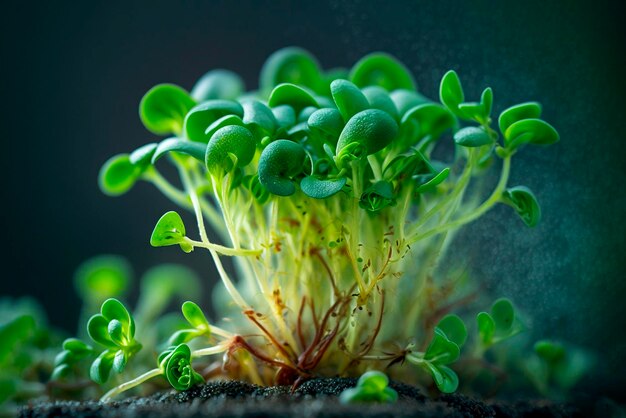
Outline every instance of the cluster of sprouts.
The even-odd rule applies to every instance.
[[[349,69],[323,70],[307,51],[289,47],[273,53],[262,68],[258,91],[245,92],[240,78],[230,71],[214,70],[202,77],[190,92],[171,84],[159,84],[146,93],[140,104],[140,118],[149,131],[164,138],[108,160],[100,172],[100,188],[109,195],[125,194],[138,181],[148,181],[195,219],[191,228],[176,211],[169,211],[158,220],[149,242],[155,247],[177,245],[184,251],[209,250],[222,282],[214,308],[230,320],[210,325],[201,309],[191,301],[181,307],[188,324],[171,335],[152,368],[109,390],[104,400],[156,376],[164,376],[179,391],[213,376],[240,379],[259,384],[297,384],[315,376],[358,376],[370,370],[383,370],[393,378],[424,384],[429,375],[441,392],[455,392],[460,381],[453,367],[468,336],[464,321],[449,312],[460,303],[462,279],[448,271],[438,275],[438,265],[457,229],[477,219],[499,204],[509,205],[527,226],[535,226],[541,217],[538,203],[528,187],[508,185],[512,158],[526,145],[550,145],[560,138],[553,127],[541,119],[541,106],[534,102],[518,104],[500,113],[495,129],[492,122],[492,89],[486,88],[477,101],[467,101],[458,75],[451,70],[442,77],[439,103],[421,95],[409,70],[389,54],[368,54]],[[109,298],[87,324],[90,337],[104,349],[100,352],[78,340],[67,340],[59,366],[94,353],[90,376],[103,385],[111,372],[124,373],[142,346],[135,338],[134,318],[118,300]],[[488,312],[479,313],[473,355],[479,356],[493,344],[522,330],[510,301],[501,298]],[[168,163],[176,168],[179,179],[166,179],[158,166]],[[499,179],[493,185],[483,184],[487,170],[500,170]],[[234,257],[234,272],[222,266],[223,257]]]

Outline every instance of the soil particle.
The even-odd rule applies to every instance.
[[[105,404],[94,401],[77,402],[69,401],[37,402],[26,406],[20,411],[20,417],[46,417],[69,416],[84,418],[137,417],[178,417],[193,418],[197,417],[246,418],[274,417],[281,418],[374,417],[413,417],[426,418],[443,417],[458,418],[485,417],[507,418],[528,417],[583,417],[573,406],[550,403],[546,401],[529,401],[513,403],[487,403],[462,395],[443,395],[434,400],[424,396],[417,388],[393,381],[390,386],[400,393],[396,404],[360,404],[344,405],[339,402],[337,397],[344,389],[356,386],[356,379],[342,378],[328,379],[315,379],[305,382],[294,391],[288,386],[263,387],[235,381],[218,381],[195,387],[183,392],[168,391],[141,398],[130,398]]]

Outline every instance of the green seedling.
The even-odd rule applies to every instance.
[[[227,70],[208,72],[189,90],[168,83],[151,88],[140,103],[140,118],[150,132],[163,136],[106,162],[100,173],[100,186],[105,194],[116,196],[128,192],[138,180],[152,184],[184,212],[167,211],[157,222],[149,241],[155,247],[179,246],[184,252],[208,249],[222,284],[214,292],[214,308],[228,319],[218,327],[210,324],[196,303],[184,302],[182,311],[187,323],[172,332],[165,341],[153,342],[157,332],[142,331],[141,340],[151,347],[173,346],[162,355],[157,367],[110,390],[102,399],[107,399],[161,374],[178,390],[200,381],[190,364],[194,358],[222,353],[225,364],[221,377],[248,380],[257,384],[298,384],[307,379],[325,375],[362,376],[362,392],[370,380],[377,393],[384,393],[387,378],[363,373],[408,362],[420,367],[389,367],[392,378],[426,385],[431,379],[442,392],[455,392],[460,380],[450,366],[457,361],[468,334],[462,320],[453,314],[437,320],[459,302],[454,299],[468,291],[455,283],[446,265],[439,265],[456,231],[502,204],[511,206],[527,226],[535,226],[540,218],[539,204],[527,187],[509,187],[512,160],[528,145],[549,145],[559,140],[557,132],[541,118],[541,107],[532,101],[511,107],[499,116],[499,131],[492,126],[494,92],[487,86],[475,101],[468,101],[458,75],[452,70],[442,77],[438,102],[421,94],[408,68],[389,54],[373,53],[361,59],[350,70],[324,70],[311,54],[299,48],[285,48],[270,56],[261,71],[258,91],[244,92],[240,77]],[[121,304],[109,300],[89,324],[90,335],[106,348],[94,363],[92,377],[103,383],[111,369],[125,372],[126,361],[138,350],[132,317]],[[142,329],[163,312],[171,294],[192,300],[199,291],[187,292],[183,281],[170,281],[165,276],[144,286],[135,315]],[[481,351],[520,331],[511,303],[503,299],[478,317]],[[179,178],[165,177],[160,166],[172,164]],[[233,271],[222,265],[224,256],[233,257]],[[498,180],[490,185],[488,171],[500,171]],[[148,357],[142,353],[135,364],[146,364]]]
[[[548,396],[555,399],[565,399],[568,391],[572,388],[585,376],[595,363],[593,356],[584,350],[555,341],[541,340],[534,343],[534,356],[529,357],[524,364],[524,370],[538,392],[544,396]]]
[[[361,402],[392,403],[396,402],[398,398],[398,393],[393,389],[388,387],[389,381],[388,377],[383,373],[379,371],[370,371],[365,373],[358,379],[356,387],[347,389],[340,394],[339,399],[341,403],[357,403]]]
[[[511,301],[505,298],[501,298],[494,302],[491,308],[491,313],[481,312],[477,315],[476,319],[478,326],[478,334],[480,343],[483,351],[498,343],[514,336],[523,331],[524,327],[516,316],[515,310]]]
[[[105,383],[108,379],[112,369],[118,373],[123,372],[129,359],[143,347],[134,339],[135,325],[133,318],[123,304],[116,299],[109,298],[102,304],[101,313],[92,316],[87,325],[89,336],[95,342],[107,348],[93,361],[90,370],[90,377],[97,383]],[[76,342],[70,341],[70,345]],[[87,347],[81,347],[83,351]]]
[[[442,319],[435,328],[433,337],[425,352],[411,352],[406,356],[406,360],[423,368],[430,373],[437,387],[441,392],[448,393],[455,392],[459,384],[459,380],[457,374],[448,365],[457,361],[460,356],[460,349],[464,344],[467,337],[467,330],[462,320],[457,315],[448,315]]]

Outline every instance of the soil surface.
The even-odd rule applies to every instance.
[[[442,395],[435,399],[428,398],[415,387],[393,382],[389,385],[401,395],[396,404],[360,404],[342,405],[336,396],[345,389],[356,385],[356,379],[344,378],[316,379],[305,382],[292,394],[289,386],[261,387],[245,383],[232,381],[211,382],[182,392],[168,391],[141,398],[131,398],[105,404],[94,401],[79,402],[73,401],[62,401],[34,403],[23,408],[20,412],[20,417],[55,417],[62,416],[85,417],[277,417],[319,418],[330,417],[519,417],[586,417],[590,415],[574,405],[558,404],[543,400],[508,402],[501,401],[485,402],[459,394]]]

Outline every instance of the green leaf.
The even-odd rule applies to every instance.
[[[93,362],[90,368],[89,374],[92,380],[99,384],[104,384],[108,380],[113,363],[116,351],[112,350],[106,350],[101,353]]]
[[[377,109],[369,109],[356,114],[346,124],[339,137],[336,148],[337,155],[351,143],[357,143],[363,147],[367,155],[374,154],[387,146],[397,136],[398,130],[398,125],[388,113]]]
[[[115,344],[115,345],[120,346],[124,345],[125,341],[125,337],[122,323],[115,319],[109,321],[107,329],[108,334],[111,339]]]
[[[220,69],[216,69],[208,72],[199,79],[191,90],[191,95],[196,101],[201,102],[209,100],[234,100],[240,96],[244,91],[244,84],[241,78],[235,73],[231,71]]]
[[[465,127],[458,131],[454,135],[454,140],[456,144],[467,147],[477,147],[493,143],[493,140],[485,130],[481,127]]]
[[[158,144],[156,143],[149,143],[138,148],[129,155],[129,159],[130,163],[138,167],[142,170],[146,170],[144,169],[151,164],[152,157],[157,148]]]
[[[268,105],[273,108],[282,105],[290,105],[297,114],[303,109],[307,107],[319,108],[319,105],[311,92],[307,91],[306,89],[294,84],[288,83],[283,83],[276,86],[271,93],[268,100]]]
[[[132,268],[126,259],[120,256],[110,255],[104,255],[92,258],[82,263],[76,271],[74,278],[74,284],[80,296],[92,306],[99,305],[108,298],[121,296],[125,294],[132,279]]]
[[[459,316],[452,314],[448,314],[439,321],[437,327],[442,330],[449,340],[453,342],[459,346],[459,348],[463,346],[467,338],[467,330],[465,324]]]
[[[109,321],[117,320],[122,324],[125,330],[125,333],[129,331],[131,322],[131,315],[122,303],[118,300],[114,298],[110,298],[103,302],[101,309],[101,313],[103,317]]]
[[[338,110],[341,114],[343,119],[347,122],[356,114],[369,108],[369,103],[367,99],[360,89],[352,83],[346,80],[339,79],[332,82],[330,87],[332,96]]]
[[[377,371],[368,371],[360,377],[355,388],[350,388],[343,391],[340,395],[340,403],[368,402],[378,402],[391,403],[397,401],[398,395],[394,389],[388,387],[389,379],[384,373]]]
[[[4,364],[9,356],[14,353],[19,344],[24,342],[34,334],[36,327],[35,319],[29,315],[22,315],[0,326],[0,365]]]
[[[106,161],[100,170],[98,180],[99,186],[102,192],[110,196],[118,196],[124,194],[132,188],[141,174],[142,170],[131,162],[128,154],[118,154]]]
[[[246,127],[232,125],[221,128],[213,134],[207,146],[204,161],[207,168],[213,175],[222,175],[227,172],[231,171],[234,167],[244,167],[252,161],[256,151],[256,141],[252,133]]]
[[[342,117],[338,110],[327,108],[320,109],[311,114],[307,122],[310,132],[314,135],[321,137],[324,142],[336,146],[337,141],[345,125]]]
[[[447,167],[442,169],[439,173],[434,174],[422,175],[414,176],[414,177],[419,185],[415,190],[416,193],[424,193],[433,191],[437,186],[447,179],[451,169]]]
[[[271,109],[273,113],[279,128],[287,129],[292,126],[296,123],[296,112],[291,106],[287,105],[279,105]]]
[[[559,135],[555,128],[543,120],[537,119],[524,119],[511,124],[504,133],[505,144],[508,149],[513,150],[518,148],[523,145],[528,144],[547,146],[555,143],[559,141]]]
[[[460,117],[466,117],[459,109],[459,105],[464,102],[464,93],[458,75],[454,70],[450,70],[443,76],[440,86],[440,100],[451,112]]]
[[[425,97],[420,94],[413,91],[402,89],[398,89],[391,92],[390,97],[398,111],[399,116],[402,118],[405,113],[409,110],[417,106],[424,104],[430,103],[431,101]]]
[[[494,302],[491,308],[491,315],[494,321],[495,325],[495,329],[496,333],[500,334],[504,334],[508,333],[511,329],[513,325],[515,318],[515,312],[511,301],[505,298],[500,298]]]
[[[387,376],[383,373],[379,371],[369,371],[365,373],[359,378],[357,383],[357,387],[361,387],[366,388],[379,392],[385,389],[389,385],[389,380]]]
[[[140,104],[140,118],[145,127],[152,132],[159,135],[164,134],[178,134],[182,131],[183,123],[185,116],[195,104],[195,102],[184,89],[172,84],[159,84],[148,91],[143,97]]]
[[[493,103],[493,93],[492,89],[489,87],[485,89],[481,95],[481,104],[483,108],[484,112],[485,120],[484,122],[488,122],[490,116],[492,111]]]
[[[340,192],[347,182],[347,178],[327,179],[319,179],[314,176],[308,176],[303,178],[300,184],[301,190],[308,196],[317,199],[324,199]]]
[[[306,158],[306,154],[303,147],[299,144],[288,140],[278,140],[269,144],[262,152],[259,160],[258,169],[258,176],[261,183],[268,191],[276,195],[283,196],[288,196],[294,194],[296,189],[292,178],[303,172],[303,166]]]
[[[96,314],[91,317],[88,322],[87,326],[88,334],[92,340],[98,343],[107,347],[115,347],[116,345],[111,339],[108,333],[108,325],[109,321],[104,316],[100,314]]]
[[[160,142],[152,157],[152,163],[154,164],[165,155],[171,152],[174,152],[187,155],[192,157],[199,161],[204,162],[204,159],[206,151],[206,143],[191,142],[177,138],[169,138]]]
[[[350,73],[349,79],[356,85],[361,88],[369,86],[379,86],[388,91],[392,91],[397,89],[416,90],[416,84],[408,69],[399,61],[389,54],[379,52],[375,52],[367,55],[358,61],[353,67]]]
[[[359,207],[370,212],[377,212],[387,207],[396,205],[396,200],[393,191],[393,187],[391,183],[387,181],[381,180],[368,187],[362,194],[359,201]]]
[[[125,351],[123,350],[118,350],[115,354],[112,365],[112,367],[117,373],[121,373],[123,372],[128,361],[128,357]]]
[[[451,369],[445,366],[439,365],[434,365],[430,363],[426,363],[426,366],[430,371],[434,381],[440,391],[444,393],[452,393],[456,391],[458,387],[459,382],[457,374]]]
[[[257,100],[246,100],[241,102],[244,110],[243,121],[245,125],[255,136],[258,141],[259,141],[266,136],[272,136],[277,128],[278,127],[278,123],[271,109],[263,103]]]
[[[184,120],[184,129],[185,135],[189,140],[203,143],[207,143],[209,139],[205,134],[209,126],[217,120],[228,115],[233,115],[243,117],[244,111],[241,105],[237,102],[230,100],[210,100],[193,107],[186,116]]]
[[[204,330],[209,330],[209,323],[206,318],[204,314],[198,305],[190,301],[183,302],[183,304],[181,309],[184,317],[193,327]]]
[[[565,347],[560,343],[547,340],[541,340],[536,342],[533,348],[535,352],[541,358],[548,363],[555,364],[565,359],[566,353]]]
[[[504,134],[509,127],[514,123],[526,119],[537,119],[541,117],[542,108],[540,104],[536,102],[529,102],[523,103],[511,107],[503,111],[500,115],[498,120],[500,131]]]
[[[306,87],[318,93],[324,93],[324,84],[322,81],[322,73],[319,65],[314,57],[307,51],[303,49],[294,47],[287,47],[279,50],[273,53],[266,61],[261,70],[259,86],[261,90],[267,94],[276,86],[282,83],[290,83]]]
[[[243,127],[244,123],[240,116],[234,115],[227,115],[220,118],[214,122],[206,129],[205,134],[209,140],[213,136],[215,132],[224,127],[229,126],[239,126]]]
[[[429,136],[436,141],[445,131],[454,127],[456,123],[454,115],[446,108],[437,104],[431,103],[426,103],[414,107],[407,110],[401,120],[401,127],[404,131],[408,130],[410,125],[415,125],[415,138],[420,139]]]
[[[398,120],[399,116],[398,112],[394,103],[391,99],[388,92],[384,88],[377,86],[370,86],[362,89],[362,93],[364,94],[368,101],[370,106],[369,107],[373,109],[378,109],[387,112],[390,116],[396,120]]]
[[[488,124],[492,107],[493,99],[493,94],[491,88],[486,88],[481,95],[481,103],[472,102],[462,103],[458,106],[459,111],[465,119],[471,119],[482,124]]]
[[[434,328],[434,336],[424,355],[424,360],[436,365],[443,365],[453,363],[459,358],[460,352],[459,346],[448,338],[444,332],[444,331],[437,327]]]
[[[169,345],[177,345],[188,342],[204,334],[200,332],[196,329],[184,329],[177,331],[169,337],[168,342]]]
[[[166,246],[185,243],[186,231],[182,219],[178,213],[174,211],[169,211],[162,216],[158,221],[154,229],[150,239],[150,244],[154,247]]]
[[[503,193],[501,201],[509,206],[513,207],[524,223],[529,227],[535,227],[541,219],[541,210],[538,202],[531,190],[524,186],[518,186],[509,188]]]
[[[186,390],[198,383],[204,382],[204,380],[193,368],[191,364],[191,352],[189,348],[186,344],[180,344],[163,360],[165,363],[164,367],[165,371],[165,376],[170,384],[177,390]]]
[[[478,331],[481,342],[486,345],[490,345],[492,343],[495,332],[495,323],[491,315],[486,312],[480,312],[477,316]]]
[[[63,349],[69,351],[74,356],[86,355],[92,352],[93,348],[87,344],[80,340],[75,338],[67,338],[63,343]]]

